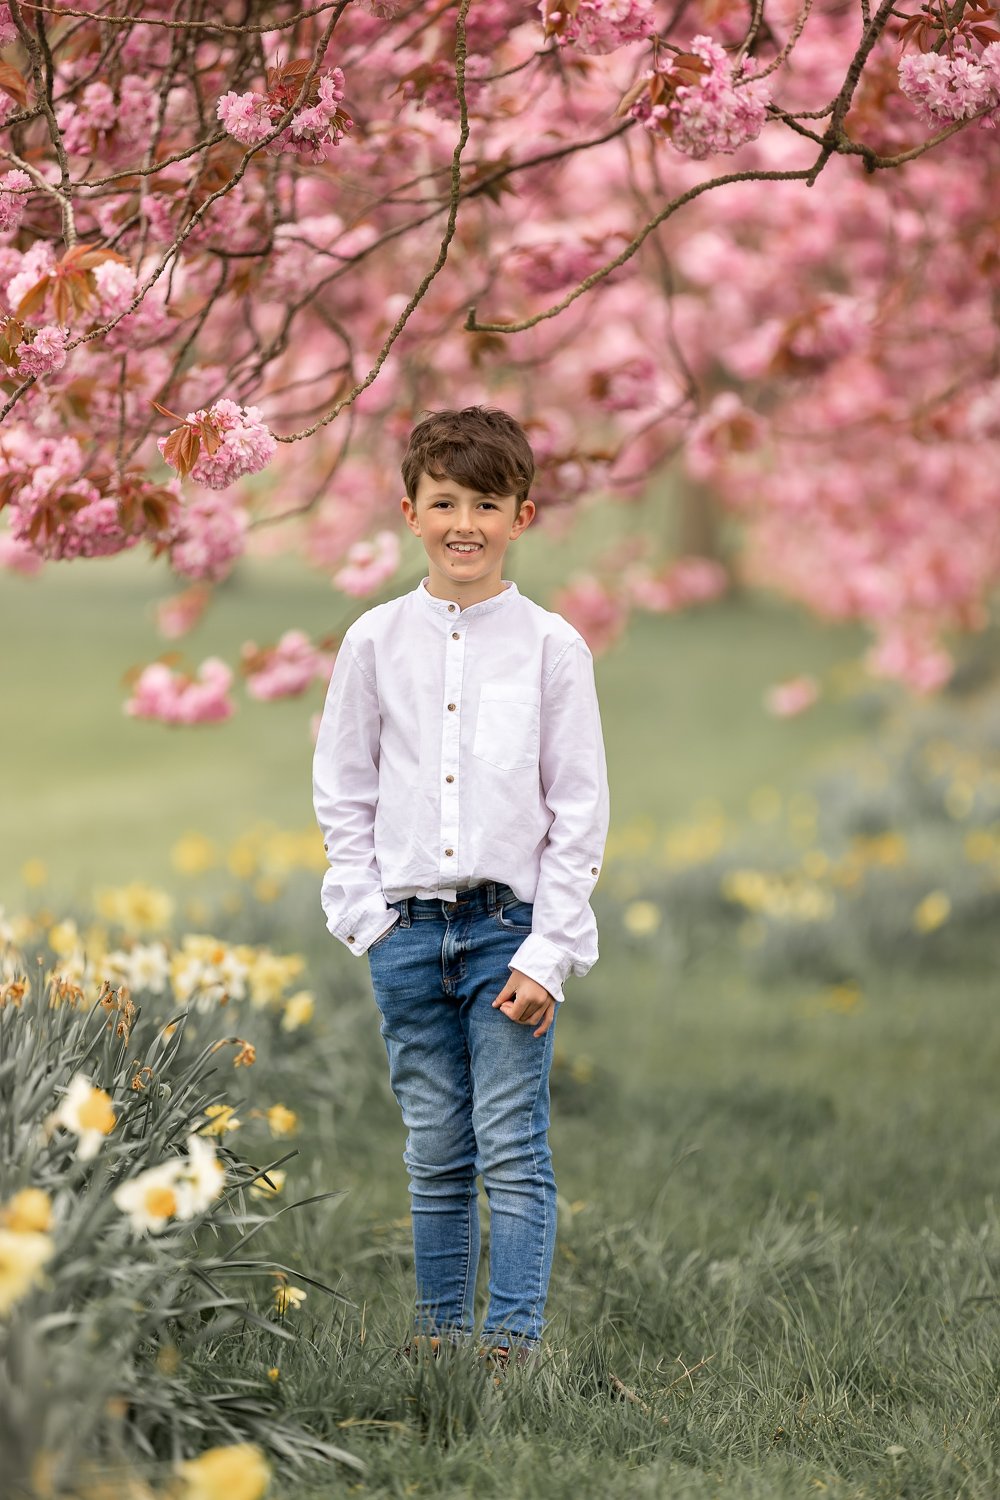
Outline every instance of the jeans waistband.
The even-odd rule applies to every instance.
[[[472,915],[478,912],[489,912],[505,902],[519,900],[510,886],[504,883],[488,881],[469,889],[457,891],[454,901],[438,898],[405,897],[389,903],[392,908],[400,912],[401,924],[407,925],[416,920],[440,919],[454,915]]]

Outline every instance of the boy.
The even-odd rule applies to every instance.
[[[470,1338],[480,1242],[476,1174],[482,1173],[490,1210],[489,1304],[480,1344],[493,1362],[524,1361],[540,1343],[555,1238],[556,1192],[547,1137],[553,1029],[565,977],[586,974],[598,957],[596,923],[589,902],[603,856],[610,812],[606,765],[591,653],[571,624],[527,599],[502,573],[506,550],[534,518],[532,452],[522,427],[500,409],[472,407],[430,415],[413,429],[404,458],[402,513],[427,553],[428,573],[411,592],[366,611],[344,634],[327,694],[313,761],[314,804],[329,861],[321,896],[329,930],[356,955],[367,953],[393,1090],[404,1119],[417,1287],[415,1335],[432,1347]]]

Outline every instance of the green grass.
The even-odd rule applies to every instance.
[[[995,974],[965,958],[949,968],[875,961],[860,979],[864,1000],[845,1014],[825,1007],[809,979],[758,982],[728,938],[671,946],[665,928],[648,940],[628,934],[619,894],[655,891],[655,873],[636,865],[597,887],[602,959],[585,982],[571,982],[557,1025],[552,1136],[560,1209],[545,1366],[496,1390],[468,1358],[406,1367],[395,1356],[407,1333],[413,1276],[403,1142],[366,970],[321,929],[316,876],[297,875],[277,903],[218,912],[204,930],[308,953],[318,1019],[238,1081],[251,1104],[282,1099],[304,1117],[283,1197],[344,1189],[342,1198],[282,1215],[261,1239],[261,1253],[303,1268],[350,1298],[347,1309],[313,1290],[293,1320],[294,1346],[254,1329],[184,1350],[182,1377],[216,1401],[251,1395],[360,1457],[364,1473],[277,1466],[273,1500],[317,1500],[328,1495],[716,1500],[993,1500],[1000,1491],[998,1388],[1000,1229],[995,1186],[1000,1134],[994,1091],[1000,1060]],[[169,879],[169,843],[189,827],[227,842],[261,818],[294,828],[312,824],[307,719],[320,700],[265,707],[243,699],[237,720],[218,729],[172,732],[122,717],[120,672],[162,650],[146,614],[165,576],[132,558],[5,583],[0,622],[18,646],[0,665],[8,722],[0,762],[5,788],[0,902],[21,907],[20,862],[38,854],[66,892],[134,878]],[[760,693],[773,679],[804,669],[823,677],[860,647],[855,632],[828,632],[793,610],[757,598],[679,619],[645,619],[597,665],[616,821],[680,822],[706,797],[739,814],[761,782],[790,790],[818,764],[871,744],[862,704],[831,698],[802,720],[778,725],[763,713]],[[192,658],[273,639],[288,624],[323,633],[346,623],[326,585],[284,564],[240,568],[208,626],[183,646]],[[552,562],[539,545],[507,572],[544,600]],[[260,1164],[275,1153],[247,1124],[247,1154]],[[564,573],[586,556],[586,535],[558,553]]]
[[[266,1246],[334,1285],[355,1304],[344,1313],[313,1292],[298,1315],[299,1343],[282,1351],[257,1333],[198,1358],[190,1376],[212,1388],[280,1365],[274,1400],[300,1421],[365,1461],[362,1477],[279,1470],[280,1500],[346,1491],[374,1496],[622,1496],[881,1497],[992,1500],[1000,1484],[997,1366],[1000,1223],[995,1195],[1000,1123],[992,1104],[1000,1058],[992,983],[981,975],[925,976],[873,974],[865,1002],[847,1015],[816,1008],[808,984],[754,987],[725,952],[704,952],[680,972],[625,935],[610,901],[602,904],[603,959],[585,984],[576,984],[557,1023],[552,1142],[561,1205],[544,1368],[495,1391],[466,1357],[407,1369],[395,1357],[407,1333],[413,1275],[401,1122],[386,1084],[384,1053],[362,966],[335,951],[313,964],[322,1006],[306,1069],[287,1074],[306,1123],[285,1195],[346,1188],[336,1204],[284,1216]],[[484,1313],[486,1237],[477,1312]]]

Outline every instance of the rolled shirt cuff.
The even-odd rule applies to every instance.
[[[370,946],[399,920],[399,913],[383,903],[379,906],[371,905],[362,908],[350,919],[327,919],[328,930],[356,956],[366,953]]]
[[[557,1003],[562,1003],[564,999],[562,985],[572,966],[572,956],[541,935],[532,932],[524,941],[509,961],[508,967],[519,971],[543,986]]]

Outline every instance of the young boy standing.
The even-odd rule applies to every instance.
[[[533,520],[533,455],[521,425],[498,409],[473,407],[430,415],[413,429],[403,461],[403,517],[426,551],[429,572],[411,592],[366,611],[345,633],[329,685],[313,761],[314,804],[329,861],[321,898],[329,930],[357,956],[367,953],[393,1087],[405,1124],[417,1290],[415,1333],[458,1342],[471,1337],[480,1239],[476,1179],[481,1172],[490,1210],[489,1301],[481,1342],[496,1360],[525,1357],[540,1341],[555,1239],[556,1193],[548,1141],[550,1069],[555,1018],[568,974],[585,975],[598,957],[596,922],[589,901],[600,870],[609,821],[607,771],[591,653],[576,629],[502,579],[505,552]]]

